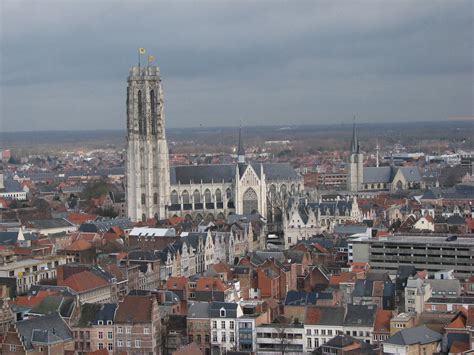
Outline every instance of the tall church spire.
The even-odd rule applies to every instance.
[[[238,162],[240,164],[245,163],[245,150],[243,145],[242,136],[242,126],[240,126],[239,132],[238,151],[237,150]]]
[[[351,154],[359,154],[360,149],[359,144],[357,137],[355,121],[353,124],[353,130],[351,144]]]

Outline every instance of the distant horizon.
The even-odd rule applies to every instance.
[[[427,124],[440,125],[458,123],[458,124],[469,123],[474,123],[474,117],[463,117],[465,118],[440,120],[414,121],[380,122],[361,122],[355,121],[356,127],[375,126],[399,126],[400,124],[409,123],[413,125]],[[303,127],[337,127],[341,128],[352,129],[354,121],[346,121],[348,122],[332,123],[322,123],[286,124],[277,124],[263,125],[259,124],[251,125],[242,125],[242,129],[251,128],[288,128],[293,129]],[[29,133],[49,133],[78,132],[126,132],[125,124],[123,128],[112,128],[108,129],[104,128],[96,129],[50,129],[38,130],[0,131],[0,136],[6,134]],[[166,130],[185,130],[208,129],[216,130],[223,129],[238,129],[240,124],[235,125],[221,126],[200,126],[178,127],[176,126],[166,127]]]

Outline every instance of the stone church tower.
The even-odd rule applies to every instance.
[[[163,107],[163,96],[159,68],[155,66],[139,67],[130,68],[128,80],[126,105],[127,109],[127,145],[126,168],[126,192],[128,217],[133,221],[145,220],[153,217],[159,219],[166,218],[166,208],[169,204],[170,183],[169,154],[165,132],[165,119]]]
[[[363,179],[363,169],[364,171],[363,162],[363,155],[360,151],[360,146],[357,138],[355,122],[353,126],[353,131],[351,145],[350,158],[348,166],[347,183],[347,189],[350,191],[356,192],[362,189]]]

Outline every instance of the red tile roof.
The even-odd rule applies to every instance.
[[[123,302],[119,302],[118,308],[116,312],[115,323],[150,323],[152,320],[152,310],[154,298],[147,296],[126,296]]]
[[[391,320],[393,316],[392,311],[388,310],[378,309],[376,313],[376,315],[374,327],[374,331],[377,332],[390,332],[390,320]]]
[[[206,277],[202,277],[197,281],[196,288],[197,291],[206,291],[211,290],[218,291],[222,291],[222,292],[230,288],[230,286],[226,285],[221,279],[217,278]]]
[[[83,224],[84,223],[88,221],[94,220],[96,219],[98,215],[94,214],[82,213],[70,213],[67,219],[71,222],[77,225]]]
[[[338,275],[333,275],[330,277],[329,284],[332,286],[337,286],[341,283],[348,282],[354,282],[357,278],[357,274],[353,272],[345,272]]]
[[[166,284],[166,288],[169,290],[182,290],[186,289],[186,286],[188,282],[188,278],[182,276],[180,277],[171,277],[167,280]]]
[[[66,279],[61,282],[58,281],[58,286],[65,286],[69,287],[77,292],[85,292],[91,290],[108,285],[108,282],[104,279],[98,276],[90,271],[83,271],[72,275]]]
[[[74,241],[72,244],[65,248],[65,251],[70,251],[75,252],[80,251],[84,251],[92,249],[92,244],[88,241],[81,239]]]
[[[18,306],[33,307],[39,305],[43,300],[49,296],[53,295],[57,295],[58,293],[59,292],[55,291],[40,290],[36,295],[18,296],[12,303]]]

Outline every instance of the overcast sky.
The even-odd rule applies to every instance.
[[[1,131],[92,129],[123,129],[125,125],[125,97],[128,68],[137,63],[137,47],[145,47],[149,54],[155,55],[162,74],[168,127],[235,126],[242,120],[244,125],[289,124],[319,124],[349,122],[354,114],[363,122],[445,120],[451,116],[473,116],[473,85],[474,1],[374,1],[185,1],[89,1],[85,0],[37,1],[0,0],[1,54],[0,102],[1,108],[0,127]]]

